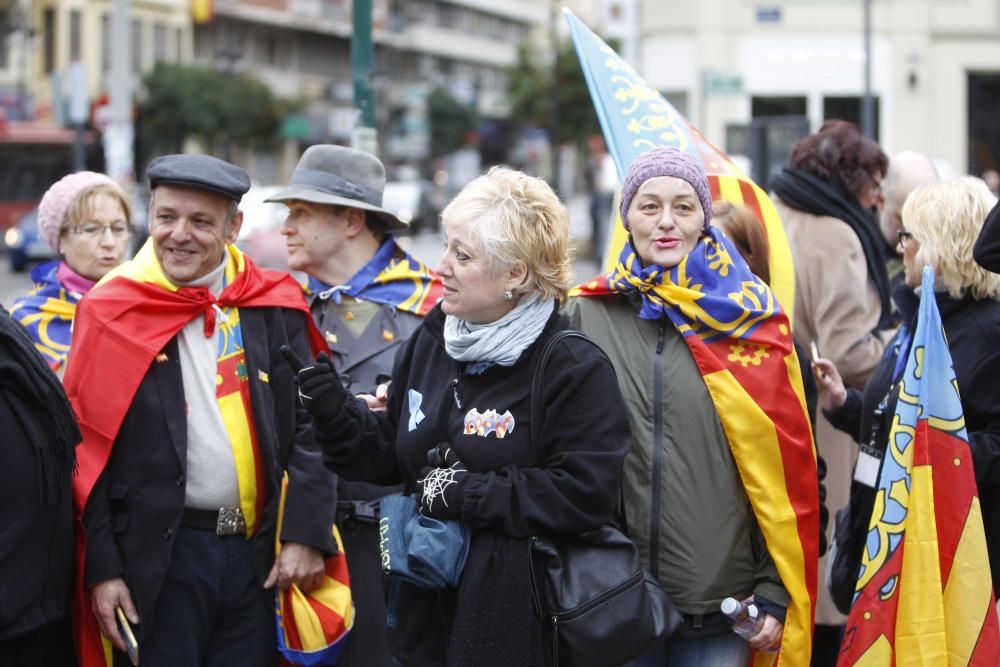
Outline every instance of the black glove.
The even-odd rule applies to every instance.
[[[329,357],[325,352],[321,352],[313,365],[307,366],[289,346],[281,345],[280,351],[296,375],[299,388],[299,398],[302,404],[310,413],[318,424],[328,423],[339,415],[347,396],[347,392]]]
[[[417,485],[420,504],[420,513],[442,519],[461,518],[464,498],[464,487],[462,483],[470,474],[448,442],[442,442],[427,453],[428,466],[421,470]]]

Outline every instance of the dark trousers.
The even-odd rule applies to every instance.
[[[338,661],[338,667],[389,667],[393,664],[386,633],[386,614],[380,556],[378,544],[379,535],[377,524],[371,523],[354,522],[348,525],[339,524],[349,567],[353,601],[355,605],[355,622],[343,653]]]
[[[76,666],[71,625],[67,615],[17,637],[0,641],[0,664],[4,667],[72,667]]]
[[[166,578],[156,601],[154,626],[139,643],[140,665],[148,667],[275,667],[278,663],[273,592],[263,590],[255,574],[252,543],[241,536],[219,537],[212,532],[179,526]],[[130,664],[126,655],[115,651],[115,665],[123,667]]]

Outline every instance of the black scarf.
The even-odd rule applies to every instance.
[[[771,187],[784,203],[792,208],[812,214],[836,218],[848,225],[858,237],[865,255],[868,273],[877,290],[881,305],[881,312],[877,330],[891,327],[891,305],[889,283],[886,266],[885,242],[870,213],[864,210],[854,197],[848,193],[838,179],[832,178],[827,181],[800,169],[787,168],[771,181]]]
[[[36,451],[40,483],[40,501],[48,505],[54,504],[69,488],[75,461],[75,446],[82,438],[72,409],[61,383],[36,349],[27,332],[0,305],[0,390],[12,405],[20,422]]]

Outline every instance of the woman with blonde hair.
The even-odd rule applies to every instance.
[[[935,273],[935,295],[952,358],[968,432],[993,575],[994,590],[1000,574],[1000,400],[1000,276],[981,268],[973,259],[973,247],[995,199],[981,180],[969,177],[919,188],[909,195],[902,210],[902,222],[897,249],[904,259],[905,283],[892,294],[905,320],[863,391],[845,387],[834,363],[820,358],[814,365],[821,406],[833,425],[854,437],[861,447],[849,504],[837,517],[835,536],[837,550],[828,585],[836,602],[850,606],[874,501],[879,471],[886,447],[912,333],[915,329],[919,298],[915,290],[920,287],[923,267],[928,264]]]
[[[50,245],[60,259],[37,267],[30,273],[35,286],[31,292],[15,300],[10,312],[28,331],[42,355],[54,370],[61,373],[69,353],[71,325],[77,303],[101,278],[124,260],[132,228],[130,203],[126,194],[116,182],[104,174],[82,171],[65,176],[50,187],[43,196],[38,208],[38,225],[40,238]]]
[[[550,641],[532,603],[528,563],[528,538],[535,535],[575,535],[595,529],[611,519],[617,501],[622,462],[631,444],[626,412],[612,366],[599,349],[578,337],[558,340],[541,374],[539,425],[531,425],[532,377],[547,340],[570,325],[558,310],[569,285],[568,212],[547,184],[517,171],[495,167],[466,186],[441,214],[447,244],[436,270],[443,283],[443,297],[410,338],[395,362],[385,413],[375,412],[347,393],[325,355],[297,374],[304,405],[312,413],[327,465],[345,479],[405,484],[407,492],[417,492],[422,515],[463,521],[471,530],[471,548],[457,588],[421,589],[404,582],[389,591],[396,610],[389,633],[393,654],[402,665],[548,665]]]

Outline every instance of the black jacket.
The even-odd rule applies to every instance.
[[[527,576],[527,537],[537,534],[574,534],[594,529],[611,519],[617,501],[622,462],[630,446],[629,427],[614,371],[604,355],[593,344],[570,338],[556,345],[542,380],[542,420],[537,457],[533,452],[529,419],[531,377],[546,340],[557,330],[568,328],[567,320],[554,311],[541,335],[512,367],[493,366],[476,375],[447,355],[443,342],[444,313],[436,306],[397,356],[386,417],[369,412],[362,403],[349,398],[335,423],[317,424],[318,438],[326,451],[327,464],[344,477],[390,483],[402,481],[413,492],[421,469],[427,465],[426,451],[447,440],[471,472],[463,483],[462,519],[474,528],[472,548],[458,590],[425,592],[404,585],[399,594],[398,624],[391,638],[397,658],[407,665],[544,665],[547,647],[539,620],[534,615]],[[488,418],[476,418],[493,410],[502,428]]]
[[[163,350],[165,357],[154,361],[142,381],[119,430],[108,463],[92,491],[84,513],[87,544],[84,580],[86,587],[116,577],[124,577],[143,622],[139,632],[145,637],[154,625],[153,610],[170,561],[173,541],[184,509],[187,435],[185,399],[176,336]],[[290,483],[281,540],[311,545],[328,554],[337,552],[331,531],[335,511],[336,489],[334,477],[322,465],[321,456],[311,436],[311,419],[298,405],[296,380],[278,349],[287,344],[307,359],[309,354],[304,314],[280,308],[241,308],[240,313],[249,375],[251,402],[266,483],[264,512],[254,540],[255,568],[262,585],[274,561],[274,533],[282,474],[287,470]]]
[[[0,392],[0,430],[3,434],[3,463],[0,467],[0,593],[0,641],[16,637],[64,615],[67,609],[72,572],[73,539],[71,493],[67,482],[57,503],[49,505],[40,500],[39,487],[41,483],[36,452],[21,421],[32,416],[16,407],[21,407]]]
[[[973,255],[976,262],[984,268],[995,273],[1000,273],[1000,202],[999,200],[988,215],[981,230],[973,249]]]
[[[936,293],[937,301],[952,359],[964,413],[982,512],[995,591],[1000,573],[1000,303],[993,300],[953,299],[946,293]],[[898,386],[893,387],[880,419],[876,420],[876,408],[890,390],[899,354],[907,354],[896,337],[887,347],[883,358],[863,390],[849,389],[847,400],[840,409],[827,415],[833,425],[865,443],[870,441],[884,455],[898,396]],[[837,532],[838,550],[849,545],[849,551],[837,556],[844,558],[845,569],[831,577],[834,600],[843,613],[848,611],[857,579],[862,550],[875,498],[875,489],[853,481],[848,512],[838,517]],[[919,299],[910,288],[904,286],[893,294],[910,331],[915,329]]]

